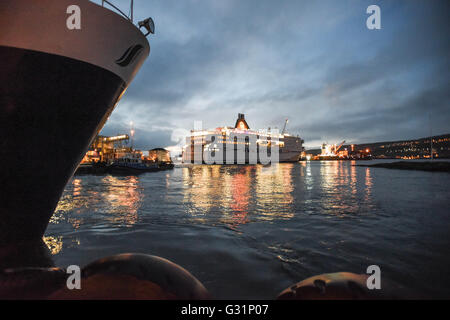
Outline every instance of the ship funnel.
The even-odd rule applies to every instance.
[[[239,113],[238,116],[238,118],[236,122],[235,127],[236,128],[243,130],[248,130],[249,128],[249,127],[245,119],[245,115],[241,113]]]

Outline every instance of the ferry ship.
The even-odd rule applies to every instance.
[[[221,127],[211,130],[191,130],[191,134],[186,139],[186,144],[183,148],[182,153],[182,163],[212,163],[209,158],[221,159],[213,162],[217,164],[219,163],[234,164],[265,163],[261,154],[263,150],[270,158],[272,149],[278,151],[278,157],[272,158],[279,162],[295,162],[299,161],[303,148],[304,141],[298,136],[292,135],[286,132],[286,128],[287,120],[282,132],[268,128],[267,130],[251,130],[245,118],[245,114],[239,114],[234,127],[229,126]],[[221,153],[219,157],[215,157],[217,153]],[[239,150],[243,151],[239,157]]]
[[[73,174],[85,154],[92,139],[96,136],[150,53],[147,35],[154,32],[154,22],[149,18],[134,25],[133,16],[126,15],[110,2],[105,0],[100,4],[85,0],[0,0],[0,7],[0,166],[0,244],[5,245],[41,239],[66,184]],[[77,13],[79,17],[79,25],[73,28],[70,24],[71,15]]]

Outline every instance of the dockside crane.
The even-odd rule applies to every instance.
[[[346,141],[345,140],[341,142],[338,147],[335,148],[334,153],[334,154],[338,155],[337,154],[339,150],[344,144]]]
[[[288,119],[286,119],[284,125],[283,129],[281,134],[284,135],[285,134],[288,121]]]

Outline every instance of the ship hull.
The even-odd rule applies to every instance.
[[[260,155],[260,148],[258,145],[253,152],[251,146],[243,148],[243,153],[239,158],[238,146],[237,144],[225,143],[217,143],[213,149],[209,149],[206,145],[206,141],[211,139],[211,137],[198,139],[196,141],[192,135],[191,137],[187,137],[187,144],[183,150],[182,159],[182,163],[213,164],[254,164],[258,163],[267,164],[267,162],[299,162],[303,148],[302,146],[303,140],[299,137],[286,136],[281,139],[283,147],[279,147],[274,150],[278,150],[278,157],[268,159],[266,151],[264,156]],[[230,148],[230,144],[233,151],[228,156],[227,154],[226,147]],[[245,137],[241,139],[245,142]],[[242,136],[247,137],[244,133]]]
[[[279,153],[279,162],[298,162],[300,158],[301,154],[301,152],[294,151],[290,151],[284,152],[284,150]]]
[[[105,8],[87,0],[76,0],[81,13],[80,29],[69,29],[66,24],[73,1],[69,0],[1,0],[0,5],[0,216],[0,247],[21,242],[31,242],[41,239],[66,184],[73,174],[93,138],[103,125],[149,54],[150,46],[143,34],[128,20]]]
[[[183,154],[182,163],[186,163],[209,164],[256,164],[249,159],[256,159],[256,163],[261,164],[266,164],[265,161],[261,161],[258,153],[252,157],[250,155],[247,151],[239,162],[237,159],[237,155],[236,150],[232,156],[231,160],[227,160],[225,151],[222,155],[218,161],[205,161],[204,156],[206,155],[202,152],[195,153],[192,151],[190,155]],[[276,162],[290,163],[291,162],[297,162],[300,160],[301,152],[299,151],[292,151],[280,150],[278,159]],[[197,162],[192,159],[201,159],[197,161]]]
[[[125,83],[121,78],[109,71],[91,64],[60,56],[23,49],[0,46],[0,70],[7,71],[0,74],[0,134],[1,138],[0,159],[1,198],[0,205],[1,218],[0,223],[0,237],[2,241],[15,241],[38,237],[44,233],[48,221],[55,208],[65,185],[74,172],[87,148],[89,143],[112,110],[125,87]]]

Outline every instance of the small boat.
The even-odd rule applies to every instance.
[[[79,165],[74,175],[93,174],[103,174],[107,173],[108,167],[108,165],[104,162],[94,162],[90,163],[83,163]]]
[[[169,170],[174,168],[174,163],[170,162],[166,162],[162,163],[158,163],[160,164],[158,165],[160,169],[161,170]]]
[[[127,174],[131,173],[135,174],[147,172],[152,172],[160,170],[159,165],[155,163],[144,162],[141,157],[141,153],[132,152],[128,152],[123,156],[115,160],[109,167],[108,171],[112,173]]]

